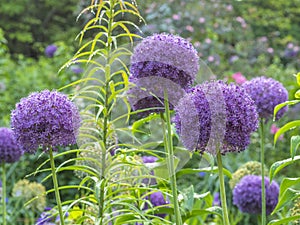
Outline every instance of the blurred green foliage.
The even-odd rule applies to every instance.
[[[69,0],[59,1],[47,0],[43,1],[37,0],[22,0],[8,1],[0,0],[0,27],[5,31],[5,37],[8,41],[9,52],[13,54],[24,54],[24,55],[36,58],[41,54],[42,48],[46,45],[62,40],[70,45],[73,41],[75,36],[74,33],[79,33],[81,26],[76,23],[76,18],[81,8],[81,2],[77,0]]]

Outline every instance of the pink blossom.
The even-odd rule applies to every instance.
[[[236,72],[238,73],[234,73],[232,76],[232,77],[235,81],[237,84],[242,84],[248,80],[243,76],[244,75],[240,72]]]
[[[200,17],[199,19],[199,23],[203,24],[204,22],[205,24],[206,19],[204,17]]]
[[[275,53],[274,52],[274,49],[270,47],[270,48],[267,49],[267,52],[271,54]]]
[[[195,31],[194,30],[194,28],[190,25],[188,25],[184,28],[187,28],[185,29],[191,32]]]
[[[270,133],[272,134],[276,134],[280,128],[279,128],[274,124],[272,124],[270,129]],[[280,135],[279,140],[282,140],[283,139],[283,135]]]
[[[214,56],[209,56],[208,58],[208,62],[213,62],[214,60]]]
[[[227,5],[226,10],[228,11],[232,11],[233,10],[233,6],[231,5]]]
[[[211,39],[207,38],[205,39],[205,43],[210,44],[211,44],[212,40],[211,42]]]
[[[175,20],[180,20],[181,16],[177,14],[175,14],[171,17]]]

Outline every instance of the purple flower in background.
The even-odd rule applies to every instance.
[[[183,90],[187,90],[192,84],[198,72],[199,68],[197,51],[194,48],[191,43],[181,37],[169,34],[156,34],[146,38],[135,47],[131,60],[130,74],[130,81],[135,84],[135,87],[130,89],[128,93],[130,103],[134,111],[150,108],[158,108],[139,114],[144,116],[153,112],[158,112],[163,111],[163,91],[166,90],[169,97],[176,98],[176,103],[178,100],[178,96]],[[173,108],[172,101],[169,108]]]
[[[154,207],[168,205],[169,203],[164,197],[162,193],[163,192],[157,191],[159,192],[155,192],[151,194],[149,195],[151,196],[147,196],[147,199],[151,201],[152,207]],[[163,218],[167,215],[165,214],[155,214],[155,215],[160,217]],[[147,209],[150,207],[146,204],[145,208],[143,209]]]
[[[74,65],[72,66],[71,67],[71,71],[75,74],[79,74],[83,73],[83,69],[79,66],[78,65]]]
[[[253,214],[261,214],[261,176],[253,175],[248,175],[243,177],[240,181],[235,187],[233,191],[233,203],[243,212]],[[274,181],[270,184],[269,179],[265,176],[266,199],[266,211],[268,215],[272,212],[277,204],[278,200],[279,189],[279,185]]]
[[[153,156],[142,156],[143,164],[144,162],[147,167],[147,164],[155,163],[158,159],[157,157]],[[151,179],[146,178],[141,181],[145,184],[149,184],[152,185],[156,184],[156,180],[155,178],[151,178]],[[150,171],[150,174],[152,175],[155,173],[152,171]]]
[[[275,106],[288,100],[288,93],[284,86],[279,82],[271,78],[262,77],[258,77],[246,82],[242,86],[247,92],[255,102],[260,119],[261,118],[269,119],[273,117],[273,113]],[[283,107],[277,114],[277,119],[283,116],[283,114],[287,111],[287,107]]]
[[[234,55],[230,57],[229,60],[230,65],[231,64],[240,59],[239,58],[237,55]]]
[[[223,155],[228,152],[239,152],[244,150],[250,143],[250,134],[258,128],[258,116],[254,102],[244,89],[232,83],[229,86],[222,81],[215,81],[213,82],[206,82],[191,89],[187,95],[181,99],[175,109],[176,112],[174,121],[182,142],[185,147],[190,150],[196,149],[201,152],[207,151],[213,154],[216,154],[215,150],[217,145]]]
[[[40,216],[37,220],[35,225],[49,225],[56,224],[51,222],[53,220],[53,216],[50,211],[53,209],[49,207],[46,207],[44,211],[45,212],[42,212]]]
[[[221,206],[220,196],[219,192],[218,192],[214,194],[213,202],[213,206]]]
[[[36,152],[37,148],[42,147],[44,151],[48,151],[50,147],[63,146],[76,143],[76,139],[80,125],[80,116],[77,107],[70,101],[66,95],[65,95],[56,91],[45,90],[39,93],[33,93],[26,98],[22,98],[20,102],[16,105],[16,109],[12,111],[11,118],[11,123],[16,135],[16,139],[25,152],[34,153]]]
[[[52,45],[48,45],[45,50],[45,55],[50,58],[52,58],[57,50],[57,46],[53,44]]]
[[[23,151],[18,144],[14,134],[13,130],[9,128],[2,127],[1,129],[0,127],[0,162],[12,163],[18,161],[23,154],[24,153]],[[2,187],[2,182],[1,185]]]

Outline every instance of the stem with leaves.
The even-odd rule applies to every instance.
[[[61,201],[60,196],[58,183],[56,173],[56,169],[53,155],[53,151],[52,147],[50,147],[49,152],[50,162],[51,166],[52,176],[54,187],[55,194],[56,198],[56,201],[59,213],[60,219],[60,221],[61,225],[64,225],[64,218],[63,214]]]
[[[8,224],[6,222],[6,171],[5,162],[2,162],[2,202],[3,218],[3,225],[4,225]]]
[[[261,202],[262,206],[261,225],[265,225],[266,223],[266,207],[265,190],[265,178],[264,161],[264,146],[265,142],[264,127],[264,119],[261,119],[260,122],[260,128],[261,146],[261,173],[262,179],[261,184],[262,189],[261,191],[262,200]]]
[[[171,125],[170,112],[168,100],[168,96],[167,91],[164,91],[164,100],[166,119],[166,128],[164,124],[164,139],[165,147],[167,155],[167,165],[170,178],[171,187],[172,193],[172,198],[173,202],[176,225],[182,225],[182,221],[178,199],[177,191],[176,176],[175,166],[174,159],[174,153],[172,137]]]
[[[223,211],[223,224],[226,225],[230,225],[229,220],[227,205],[226,199],[226,195],[225,186],[223,170],[222,159],[221,154],[219,149],[217,152],[217,160],[219,175],[220,186],[221,202],[222,207]]]
[[[115,6],[115,2],[117,1],[111,0],[110,3],[109,11],[108,16],[107,39],[107,44],[105,48],[106,52],[105,59],[105,92],[103,114],[104,118],[102,136],[103,143],[103,147],[101,157],[102,157],[101,168],[101,173],[100,177],[101,181],[100,191],[99,202],[99,211],[100,225],[102,225],[103,224],[104,204],[105,182],[106,184],[105,177],[106,162],[107,148],[107,139],[108,127],[109,111],[109,105],[108,100],[110,96],[109,83],[111,79],[111,72],[110,57],[112,45],[112,26],[114,18],[113,17],[113,9]]]

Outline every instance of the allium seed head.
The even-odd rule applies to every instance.
[[[247,92],[254,101],[257,107],[257,110],[260,118],[268,119],[272,119],[275,106],[288,100],[288,93],[284,86],[279,82],[271,78],[262,77],[258,77],[246,82],[242,86]],[[283,114],[287,111],[287,107],[283,107],[277,114],[276,118],[278,119],[283,116]]]
[[[9,128],[2,127],[1,129],[0,127],[0,162],[12,163],[18,161],[23,154],[24,153],[20,146],[18,144],[13,131]]]
[[[243,212],[253,214],[260,214],[262,209],[261,204],[261,176],[253,175],[248,175],[243,177],[240,181],[235,187],[233,191],[233,203]],[[269,180],[266,176],[265,179],[266,201],[266,211],[268,215],[272,212],[277,204],[278,200],[279,189],[279,185],[274,181],[270,184]]]
[[[44,91],[37,93],[33,93],[26,98],[22,98],[20,102],[16,105],[16,109],[12,111],[11,120],[12,127],[16,135],[16,138],[21,147],[27,152],[31,153],[35,153],[38,148],[42,147],[44,151],[48,151],[49,147],[65,146],[76,143],[76,138],[80,125],[80,116],[77,107],[70,101],[66,95],[55,91],[44,90]]]

